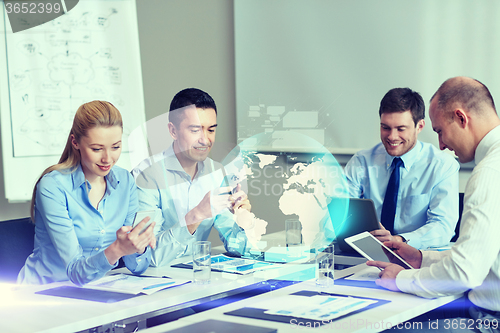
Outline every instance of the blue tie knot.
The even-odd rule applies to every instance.
[[[401,158],[397,157],[393,159],[392,165],[393,165],[395,169],[400,167],[405,165],[404,164],[404,163]]]
[[[381,216],[381,222],[387,230],[391,232],[391,235],[394,235],[394,228],[398,194],[400,181],[400,167],[404,165],[402,159],[398,157],[393,159],[392,166],[394,167],[390,177],[383,203],[382,207]]]

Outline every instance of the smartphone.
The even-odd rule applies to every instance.
[[[147,211],[142,211],[136,212],[136,213],[132,226],[134,229],[138,223],[139,224],[144,218],[149,217],[150,217],[150,219],[143,228],[140,233],[141,234],[146,230],[153,221],[156,211],[154,210],[151,210]]]
[[[229,192],[225,192],[218,194],[220,195],[224,195],[231,194],[235,193],[237,185],[238,185],[239,179],[236,175],[232,175],[232,176],[231,176],[228,175],[224,176],[223,180],[220,186],[221,187],[232,187],[232,190]]]
[[[412,269],[414,268],[410,265],[403,259],[382,243],[371,234],[365,231],[365,232],[349,237],[345,239],[346,243],[368,260],[377,261],[390,262],[395,263],[401,266],[406,269]]]

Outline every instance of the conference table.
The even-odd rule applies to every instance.
[[[314,281],[307,281],[276,290],[234,303],[229,304],[200,313],[185,317],[173,322],[153,327],[143,331],[147,333],[153,333],[166,332],[177,329],[183,329],[179,332],[194,332],[187,329],[193,324],[212,319],[229,323],[235,323],[258,327],[263,327],[276,330],[278,332],[291,332],[315,330],[320,332],[324,331],[347,332],[378,332],[395,327],[406,328],[422,328],[416,324],[404,322],[417,316],[454,300],[456,297],[452,296],[435,299],[426,299],[406,294],[381,290],[344,286],[334,286],[326,290],[319,290],[324,293],[331,293],[335,295],[356,296],[387,300],[391,301],[382,306],[333,321],[327,322],[322,326],[316,326],[298,318],[286,322],[280,322],[248,318],[228,314],[253,306],[254,304],[271,303],[274,299],[306,290],[318,290],[316,285]],[[427,328],[428,323],[423,323],[423,328]],[[248,332],[242,328],[241,332]]]
[[[212,272],[211,282],[207,285],[198,285],[191,283],[159,291],[149,295],[142,295],[116,302],[108,303],[38,294],[35,293],[65,284],[57,283],[40,286],[18,286],[0,283],[0,332],[132,332],[140,330],[146,332],[164,332],[178,328],[182,331],[188,331],[188,326],[209,319],[269,328],[282,332],[294,331],[305,327],[298,321],[287,323],[228,315],[226,313],[266,302],[298,292],[303,292],[371,298],[383,301],[382,305],[340,319],[321,328],[330,328],[345,332],[376,332],[384,330],[454,300],[458,296],[452,296],[434,299],[426,299],[415,296],[381,289],[339,284],[343,278],[366,268],[363,258],[335,255],[336,266],[344,269],[335,270],[335,284],[326,288],[316,286],[315,277],[316,265],[313,259],[299,264],[287,263],[275,268],[244,275],[219,272]],[[166,276],[176,279],[192,279],[192,270],[167,266],[156,268],[150,267],[144,275],[161,277]],[[195,313],[165,324],[147,328],[147,324],[152,320],[187,310],[196,309]],[[124,267],[111,272],[112,274],[126,272]],[[223,248],[213,248],[212,254],[223,252]],[[185,262],[187,258],[180,258],[176,263]]]

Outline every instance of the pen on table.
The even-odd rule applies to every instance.
[[[145,287],[142,289],[145,290],[154,289],[160,287],[170,285],[175,283],[175,281],[171,281],[173,282],[162,283],[158,284]]]

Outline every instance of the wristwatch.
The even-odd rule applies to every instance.
[[[409,240],[405,240],[407,239],[401,235],[396,235],[400,237],[401,237],[403,243],[407,243],[408,241]]]

